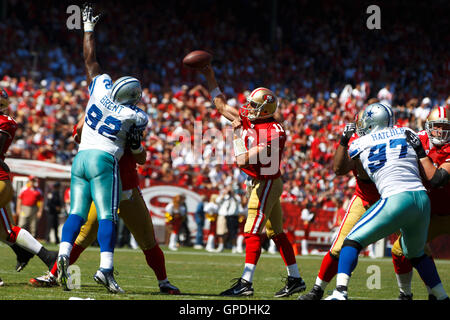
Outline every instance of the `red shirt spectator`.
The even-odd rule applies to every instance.
[[[20,192],[18,197],[20,198],[22,205],[27,206],[36,206],[38,201],[42,201],[43,199],[43,195],[41,190],[31,185],[32,186],[27,186],[23,188]]]

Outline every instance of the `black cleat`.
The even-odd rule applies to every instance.
[[[220,296],[252,296],[254,292],[254,290],[252,287],[252,283],[247,281],[246,280],[242,278],[237,278],[239,279],[232,279],[236,281],[231,288],[220,293]]]
[[[310,292],[301,296],[298,297],[298,300],[321,300],[324,294],[324,290],[322,290],[320,286],[316,285],[314,285]]]
[[[296,278],[288,276],[286,280],[285,281],[285,286],[281,289],[275,294],[275,297],[287,297],[295,293],[304,291],[306,289],[306,285],[302,278]]]
[[[17,259],[16,267],[15,268],[17,272],[19,272],[23,270],[28,263],[30,259],[34,257],[34,254],[30,252],[16,244],[13,244],[9,247],[15,252]]]
[[[410,294],[409,295],[402,292],[401,291],[397,299],[398,300],[413,300],[413,295],[412,293]]]
[[[160,292],[166,294],[175,295],[179,295],[180,293],[180,291],[176,286],[172,285],[168,280],[167,282],[160,284],[159,283]]]
[[[432,301],[436,301],[437,300],[436,296],[432,295],[434,294],[429,294],[428,296],[428,300]]]

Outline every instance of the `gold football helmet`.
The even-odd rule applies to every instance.
[[[445,107],[434,107],[430,112],[428,116],[425,124],[425,128],[428,134],[430,141],[435,145],[440,146],[450,142],[450,115],[449,110]]]
[[[9,109],[9,98],[7,92],[2,88],[0,88],[0,113],[4,113],[8,111]]]
[[[254,90],[248,95],[247,100],[247,104],[240,108],[244,111],[242,116],[245,116],[250,120],[262,119],[270,117],[274,114],[277,108],[278,104],[278,100],[274,93],[270,90],[266,88],[261,87]]]

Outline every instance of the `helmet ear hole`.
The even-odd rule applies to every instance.
[[[142,89],[140,83],[137,79],[132,77],[126,76],[127,77],[122,77],[115,81],[112,88],[111,93],[111,98],[116,104],[133,105],[139,102],[142,95]]]

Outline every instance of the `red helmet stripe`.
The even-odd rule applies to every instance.
[[[254,90],[254,92],[249,96],[253,97],[255,93],[256,94],[258,91],[266,89],[264,88],[261,88]]]

